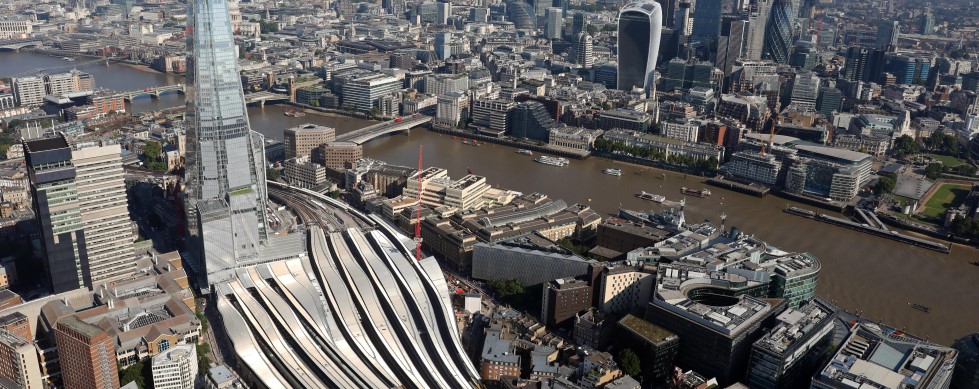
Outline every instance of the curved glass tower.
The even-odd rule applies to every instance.
[[[189,245],[198,259],[195,271],[202,279],[202,285],[212,284],[223,279],[217,273],[258,259],[260,250],[268,241],[263,139],[261,135],[250,131],[226,0],[194,0],[189,2],[188,38],[187,105],[188,139],[185,198],[188,217]]]
[[[794,20],[791,4],[786,0],[775,0],[772,4],[771,12],[766,25],[764,46],[762,59],[772,60],[778,63],[787,63],[792,49],[792,24]]]
[[[620,10],[618,25],[618,71],[617,88],[621,90],[628,90],[637,86],[642,87],[646,92],[650,91],[654,83],[654,73],[659,50],[662,26],[662,13],[660,5],[652,0],[639,0],[628,3]]]

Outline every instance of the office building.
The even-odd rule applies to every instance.
[[[574,62],[585,68],[590,68],[594,65],[593,50],[593,38],[586,32],[582,32],[575,35],[574,42]]]
[[[16,312],[0,317],[0,332],[7,332],[30,342],[34,339],[30,322],[24,314],[20,312]]]
[[[384,74],[371,72],[371,73],[352,79],[343,84],[342,89],[343,105],[351,109],[363,112],[368,112],[373,108],[378,107],[378,102],[382,96],[390,95],[400,90],[402,86],[402,80]]]
[[[545,37],[549,39],[562,39],[562,30],[564,21],[562,8],[552,7],[546,9],[546,22]]]
[[[568,278],[554,280],[544,284],[542,302],[541,320],[545,325],[559,327],[569,324],[577,314],[591,307],[592,297],[592,290],[587,281]]]
[[[84,322],[73,315],[57,321],[55,331],[55,338],[61,369],[61,380],[65,388],[94,389],[115,389],[120,387],[116,358],[116,349],[115,344],[105,331],[97,326]]]
[[[284,137],[285,159],[291,159],[299,157],[308,157],[313,150],[326,143],[335,141],[336,137],[334,128],[311,124],[305,124],[284,130]]]
[[[198,372],[198,358],[196,350],[196,345],[188,344],[174,346],[154,356],[151,361],[151,367],[153,384],[155,389],[181,389],[194,388]]]
[[[656,273],[655,266],[648,266],[641,263],[626,261],[620,262],[607,262],[598,277],[600,290],[597,294],[598,300],[594,304],[604,312],[619,315],[643,310],[648,303],[655,283]]]
[[[920,16],[919,23],[919,34],[924,35],[930,35],[934,33],[935,29],[935,22],[934,15],[929,8]]]
[[[205,389],[246,389],[245,385],[237,375],[225,365],[218,365],[210,368],[205,379]]]
[[[204,285],[222,280],[217,273],[258,258],[263,246],[268,244],[268,220],[265,210],[267,195],[265,177],[264,138],[250,130],[228,14],[227,3],[223,0],[194,2],[188,12],[188,47],[192,60],[187,73],[187,112],[188,116],[185,207],[188,213],[188,242],[195,259],[194,269]]]
[[[14,39],[27,38],[33,34],[33,24],[30,19],[21,17],[13,17],[9,14],[4,17],[6,19],[0,21],[0,39]]]
[[[789,60],[792,47],[793,24],[795,21],[794,12],[788,0],[772,0],[771,13],[767,21],[765,28],[765,35],[762,59],[769,60],[782,64],[787,64]]]
[[[45,273],[53,293],[60,293],[92,285],[87,277],[88,269],[83,232],[84,227],[78,202],[78,188],[75,180],[77,173],[72,163],[71,148],[63,137],[27,141],[23,143],[34,207],[38,215],[38,226]]]
[[[506,4],[507,19],[514,23],[514,27],[518,30],[532,30],[536,28],[537,22],[536,12],[533,6],[523,1],[517,0],[508,0]]]
[[[894,75],[896,84],[903,85],[924,84],[928,79],[931,72],[932,59],[927,57],[919,57],[900,54],[889,53],[885,55],[883,69],[887,72]]]
[[[651,0],[639,0],[627,4],[619,11],[618,32],[618,59],[619,59],[617,88],[621,90],[630,90],[635,87],[639,87],[648,93],[653,87],[655,82],[654,78],[657,58],[659,52],[662,22],[663,15],[659,4]]]
[[[120,145],[88,145],[70,146],[64,137],[56,137],[23,142],[28,164],[31,188],[39,218],[38,224],[48,281],[56,294],[84,286],[91,289],[96,285],[128,277],[135,269],[132,231],[121,161]]]
[[[443,95],[449,93],[459,93],[466,92],[469,87],[469,77],[465,74],[434,74],[426,76],[424,84],[424,89],[425,93],[436,96]]]
[[[630,131],[647,132],[652,122],[651,116],[646,113],[622,108],[618,108],[614,110],[605,110],[599,112],[599,128],[606,130],[617,129],[621,129]]]
[[[436,2],[437,14],[437,24],[444,25],[448,25],[451,14],[452,4],[448,2]]]
[[[789,65],[806,70],[811,70],[817,65],[819,54],[813,41],[799,40],[794,45],[789,61]]]
[[[763,154],[751,152],[736,152],[731,154],[730,161],[723,166],[724,171],[738,178],[753,182],[757,182],[770,187],[774,187],[779,181],[782,166],[782,162],[776,158],[774,154]]]
[[[898,46],[900,31],[900,27],[899,22],[895,20],[896,21],[884,21],[878,24],[876,39],[876,48],[887,51],[891,51]]]
[[[322,159],[317,158],[312,161],[322,165],[329,169],[340,171],[346,169],[347,165],[355,162],[363,158],[363,146],[352,142],[329,142],[319,146],[319,151],[315,152],[318,156],[322,156]]]
[[[979,332],[962,337],[952,345],[958,352],[955,369],[953,375],[952,388],[966,388],[979,387]]]
[[[703,61],[686,61],[679,58],[675,58],[668,63],[666,75],[662,77],[662,83],[661,90],[666,92],[673,91],[680,89],[685,91],[692,88],[702,87],[710,89],[716,92],[720,92],[724,77],[723,71],[717,70],[711,62]]]
[[[444,128],[456,128],[464,119],[468,118],[469,97],[465,94],[460,92],[452,92],[437,96],[436,114],[433,125]]]
[[[691,36],[691,42],[697,43],[710,41],[714,41],[717,39],[721,22],[722,7],[723,1],[719,0],[700,0],[696,2],[693,17],[693,30]]]
[[[760,331],[769,318],[779,313],[785,306],[785,301],[772,302],[748,296],[722,298],[724,302],[710,301],[712,294],[706,293],[700,297],[688,290],[681,291],[678,284],[672,287],[672,278],[661,272],[662,280],[657,280],[657,290],[646,312],[646,320],[684,339],[693,339],[697,341],[680,341],[676,364],[694,367],[706,376],[715,377],[723,385],[729,385],[740,379],[746,370],[752,344],[762,335]]]
[[[687,37],[693,33],[693,12],[691,8],[691,2],[685,1],[679,4],[675,9],[673,15],[667,15],[672,17],[673,24],[675,33],[682,36]]]
[[[717,45],[717,54],[714,62],[714,66],[722,71],[725,77],[729,77],[733,70],[737,60],[741,58],[744,53],[745,45],[747,41],[748,25],[748,21],[732,16],[725,16],[721,21],[719,35]]]
[[[547,142],[550,129],[556,126],[556,122],[544,105],[536,101],[531,100],[516,104],[509,112],[508,127],[508,132],[511,137],[529,139],[543,142]]]
[[[117,144],[98,145],[75,145],[72,151],[72,162],[75,172],[74,182],[77,192],[77,205],[83,225],[84,249],[84,257],[87,262],[87,270],[81,269],[89,287],[122,279],[128,277],[136,270],[134,242],[132,223],[129,212],[124,172],[122,168],[121,146]]]
[[[581,33],[586,31],[586,16],[585,12],[581,11],[577,11],[573,14],[572,21],[572,36],[577,36]]]
[[[765,49],[767,33],[767,26],[772,10],[774,0],[758,0],[752,7],[749,13],[748,23],[747,40],[745,47],[744,57],[748,60],[755,61],[763,59],[763,54]]]
[[[810,387],[814,389],[838,389],[858,387],[871,387],[894,388],[906,387],[923,388],[945,388],[949,387],[957,355],[957,350],[934,344],[907,334],[895,336],[894,331],[882,329],[880,325],[860,322],[853,325],[849,334],[826,365],[820,369],[812,379]]]
[[[796,106],[798,110],[809,111],[815,111],[819,94],[821,79],[814,73],[806,71],[796,74],[791,91],[790,103]]]
[[[622,349],[628,348],[634,351],[640,359],[644,381],[660,382],[670,376],[673,372],[674,363],[679,349],[680,339],[677,335],[642,318],[628,313],[617,322],[619,331],[614,343],[617,348]]]
[[[687,142],[696,142],[699,138],[699,131],[701,122],[697,120],[691,120],[679,120],[663,122],[660,127],[660,135],[667,138],[675,139]]]
[[[322,164],[310,162],[309,156],[285,160],[283,163],[284,169],[284,177],[291,185],[303,188],[314,188],[327,182],[327,169]]]
[[[13,94],[16,98],[17,104],[23,107],[35,107],[43,104],[46,91],[44,81],[41,77],[33,76],[25,77],[13,78],[12,82],[13,86]]]
[[[24,338],[8,331],[0,330],[0,387],[6,388],[37,389],[43,388],[42,374],[37,349],[30,339]]]
[[[513,101],[482,99],[475,99],[472,103],[472,126],[498,133],[502,133],[508,128],[509,112],[515,105]]]
[[[439,59],[444,60],[449,59],[452,54],[451,44],[452,38],[452,34],[447,32],[439,32],[435,34],[435,39],[434,43],[435,47],[435,52]]]
[[[595,308],[590,308],[582,312],[575,315],[573,331],[573,336],[574,344],[581,346],[590,347],[597,350],[602,350],[607,349],[611,342],[612,336],[616,326],[616,322],[610,316]]]
[[[793,308],[788,309],[777,316],[775,326],[752,346],[751,356],[748,365],[748,373],[745,381],[750,388],[773,389],[806,387],[822,363],[828,359],[834,334],[834,322],[837,317],[836,308],[817,298],[797,309]]]
[[[817,103],[816,110],[820,113],[827,117],[831,117],[834,112],[838,112],[842,109],[843,94],[838,88],[820,88]]]
[[[506,280],[515,279],[519,281],[525,286],[539,285],[560,278],[567,278],[582,277],[588,274],[590,268],[596,261],[575,255],[570,255],[499,244],[476,243],[473,248],[472,261],[472,278],[486,280]]]

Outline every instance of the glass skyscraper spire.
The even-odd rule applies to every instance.
[[[221,281],[223,277],[215,274],[257,260],[262,247],[268,243],[267,218],[265,210],[267,195],[265,180],[263,137],[250,131],[226,0],[191,0],[188,22],[188,80],[187,101],[188,141],[185,196],[188,218],[188,241],[197,258],[196,273],[207,278],[201,280],[208,284]]]

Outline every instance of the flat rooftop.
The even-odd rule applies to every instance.
[[[633,333],[653,343],[658,344],[676,338],[676,335],[671,332],[632,314],[628,314],[617,323],[622,327],[627,329]]]
[[[59,136],[60,137],[38,139],[25,142],[26,147],[25,152],[37,152],[68,148],[70,147],[65,139]]]

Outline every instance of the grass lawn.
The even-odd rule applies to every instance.
[[[924,209],[921,213],[927,217],[932,217],[941,218],[946,209],[959,206],[965,200],[971,188],[969,186],[957,184],[943,184],[928,201]]]
[[[965,163],[964,161],[954,157],[950,156],[941,155],[933,154],[927,154],[927,156],[932,158],[942,163],[946,167],[954,168]]]

